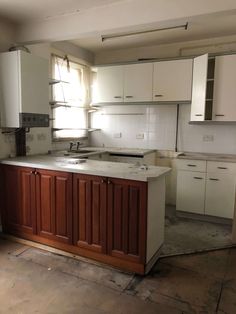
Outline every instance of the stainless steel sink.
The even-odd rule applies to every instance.
[[[88,150],[78,149],[80,150],[76,150],[68,151],[69,155],[70,153],[75,154],[84,154],[93,152],[95,151]]]

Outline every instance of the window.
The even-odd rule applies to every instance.
[[[90,105],[90,71],[89,67],[81,65],[77,63],[69,61],[67,55],[63,58],[58,56],[52,55],[52,71],[53,77],[57,83],[52,85],[52,102],[53,134],[53,139],[63,139],[78,138],[87,136],[88,120],[86,108]]]

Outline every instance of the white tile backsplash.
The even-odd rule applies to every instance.
[[[91,115],[91,127],[100,128],[102,130],[91,133],[90,141],[92,145],[99,146],[106,146],[138,148],[146,148],[164,150],[175,150],[175,144],[176,120],[177,109],[177,105],[123,105],[119,106],[113,106],[105,107]],[[236,154],[236,125],[189,125],[190,113],[190,105],[182,104],[181,103],[179,113],[178,151],[183,151]],[[116,138],[113,137],[113,133],[122,133],[122,138]],[[137,139],[136,134],[144,133],[144,139]],[[212,141],[205,141],[206,136],[210,137]]]

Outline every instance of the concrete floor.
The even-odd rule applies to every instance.
[[[227,249],[219,251],[184,256],[163,258],[159,260],[149,275],[145,277],[125,273],[103,266],[58,255],[20,244],[1,239],[0,244],[0,313],[29,314],[35,313],[52,314],[68,313],[75,314],[144,314],[181,314],[201,313],[236,314],[236,249]]]
[[[203,221],[186,218],[183,218],[176,216],[176,212],[174,207],[167,207],[166,211],[165,228],[165,238],[164,245],[162,249],[162,255],[165,256],[178,254],[200,252],[204,250],[211,250],[211,249],[227,247],[232,245],[231,237],[232,233],[232,225],[224,223],[220,223]]]

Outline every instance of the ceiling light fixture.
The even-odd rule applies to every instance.
[[[124,37],[130,36],[143,34],[156,32],[169,30],[178,29],[183,28],[181,29],[187,30],[188,28],[188,22],[184,23],[186,24],[180,25],[179,25],[167,27],[155,29],[142,31],[137,32],[121,33],[114,34],[108,35],[102,35],[101,37],[103,43],[106,39],[107,40]]]

